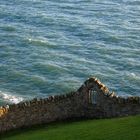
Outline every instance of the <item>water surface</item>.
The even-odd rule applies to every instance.
[[[52,95],[65,93],[77,89],[89,76],[95,76],[108,86],[110,90],[114,90],[120,96],[140,95],[140,0],[61,0],[0,0],[0,104],[13,103],[17,103],[23,100],[31,99],[35,97],[45,97]]]

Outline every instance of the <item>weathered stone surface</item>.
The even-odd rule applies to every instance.
[[[0,133],[13,129],[22,127],[29,126],[36,124],[47,123],[59,120],[62,120],[74,118],[107,118],[132,115],[140,114],[140,97],[130,97],[126,99],[121,97],[116,96],[114,92],[109,92],[108,88],[103,84],[96,78],[91,78],[84,82],[84,83],[76,92],[72,92],[68,94],[51,96],[47,98],[43,99],[38,99],[36,98],[30,101],[28,101],[22,102],[18,104],[8,105],[0,107]]]

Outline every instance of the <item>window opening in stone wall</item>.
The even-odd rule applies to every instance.
[[[97,91],[92,90],[91,93],[91,103],[93,104],[97,104]]]

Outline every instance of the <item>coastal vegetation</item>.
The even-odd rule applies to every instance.
[[[140,139],[140,116],[129,116],[131,117],[118,118],[108,119],[88,120],[74,121],[64,122],[54,123],[47,125],[35,126],[31,128],[15,130],[14,131],[8,132],[0,136],[0,140],[49,140],[108,140],[136,140]]]

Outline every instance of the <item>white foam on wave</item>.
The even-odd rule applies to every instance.
[[[131,73],[129,74],[133,77],[136,77],[136,74],[135,73]]]
[[[15,103],[16,104],[24,100],[23,99],[22,97],[19,97],[15,95],[13,95],[7,92],[4,92],[0,91],[0,98],[2,98],[2,100],[12,103]]]
[[[28,41],[34,43],[47,43],[49,42],[45,39],[47,38],[40,37],[38,38],[28,38]]]

